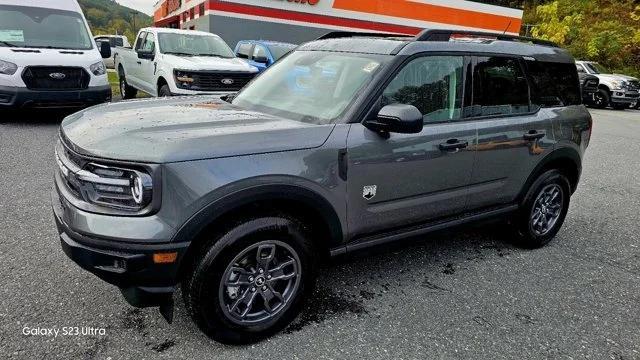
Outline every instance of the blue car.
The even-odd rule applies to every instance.
[[[263,71],[282,57],[297,47],[298,45],[287,43],[271,41],[255,40],[240,40],[236,46],[235,53],[237,57],[244,59],[252,65],[258,68],[261,73]]]

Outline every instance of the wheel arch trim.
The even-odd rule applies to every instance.
[[[572,187],[572,192],[575,191],[581,175],[582,167],[582,163],[581,158],[577,150],[569,147],[563,147],[553,151],[539,162],[530,174],[518,195],[518,202],[520,203],[524,202],[529,189],[535,181],[550,164],[560,161],[570,161],[575,165],[577,172],[575,182],[570,184]]]

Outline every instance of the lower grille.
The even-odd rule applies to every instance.
[[[241,89],[255,77],[255,73],[237,72],[180,72],[194,79],[189,88],[190,90],[203,91],[237,91]]]
[[[28,89],[39,90],[82,90],[87,89],[90,81],[90,76],[83,68],[77,67],[57,67],[35,66],[25,68],[22,78]]]

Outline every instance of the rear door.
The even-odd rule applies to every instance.
[[[461,116],[466,58],[462,56],[422,56],[409,61],[382,91],[379,108],[387,104],[398,103],[414,105],[422,112],[424,121],[424,130],[416,134],[403,134],[391,133],[388,137],[372,132],[359,123],[351,126],[347,141],[348,173],[348,213],[350,234],[356,237],[385,230],[418,224],[464,211],[474,158],[473,145],[476,139],[475,125],[471,122],[464,122]]]
[[[466,118],[476,123],[478,131],[478,142],[476,146],[476,159],[473,170],[472,184],[469,189],[468,209],[477,209],[509,203],[515,201],[534,165],[552,149],[554,144],[552,122],[548,113],[539,111],[539,106],[531,103],[529,83],[525,71],[525,62],[517,57],[493,56],[474,58],[472,99],[465,111]]]

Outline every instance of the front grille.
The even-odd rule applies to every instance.
[[[237,72],[180,72],[182,73],[194,79],[194,80],[189,89],[199,91],[237,91],[241,89],[255,77],[255,73]]]
[[[633,80],[628,82],[628,89],[634,91],[640,91],[640,81]]]
[[[39,90],[80,90],[87,89],[90,81],[90,76],[83,68],[77,67],[58,67],[32,66],[25,69],[22,75],[22,78],[28,89]]]

